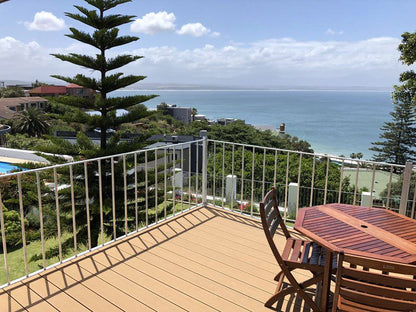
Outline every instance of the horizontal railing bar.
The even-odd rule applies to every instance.
[[[23,171],[8,173],[1,175],[1,179],[6,177],[32,173],[39,171],[48,170],[56,168],[62,168],[68,166],[69,164],[76,165],[80,165],[85,163],[120,157],[143,153],[148,152],[156,151],[175,147],[184,145],[188,145],[196,143],[203,142],[203,139],[198,139],[200,140],[189,141],[182,143],[178,143],[167,145],[162,147],[158,147],[146,149],[137,150],[135,151],[117,154],[105,156],[83,160],[67,163],[52,165],[34,169],[30,169]]]
[[[398,168],[404,168],[406,165],[393,164],[389,163],[379,162],[368,160],[360,160],[342,157],[334,155],[319,153],[312,153],[308,152],[298,151],[268,147],[261,146],[248,144],[238,143],[234,143],[225,141],[215,140],[210,139],[207,141],[224,144],[241,146],[254,148],[259,149],[265,149],[271,151],[276,151],[293,153],[311,156],[321,157],[328,158],[326,157],[342,160],[352,161],[355,165],[358,162],[363,163],[380,165],[381,166],[394,166]],[[412,169],[416,171],[416,166]]]

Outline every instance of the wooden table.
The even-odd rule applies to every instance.
[[[327,253],[324,281],[322,292],[322,310],[326,312],[330,280],[330,272],[333,253],[337,253],[342,250],[346,253],[362,256],[410,264],[416,263],[416,221],[388,210],[341,204],[328,204],[300,209],[295,224],[295,229],[331,251]]]

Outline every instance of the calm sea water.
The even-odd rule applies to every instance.
[[[390,92],[376,91],[181,91],[129,91],[114,91],[112,96],[124,96],[136,94],[156,94],[160,96],[145,103],[147,107],[152,108],[163,102],[180,106],[197,108],[199,114],[204,114],[209,119],[214,119],[227,117],[241,119],[252,125],[267,125],[277,127],[282,123],[286,123],[286,132],[292,135],[308,141],[316,152],[338,155],[342,154],[348,156],[352,153],[362,152],[367,160],[372,157],[372,152],[368,150],[372,142],[378,140],[380,129],[384,122],[390,120],[389,112],[393,109]]]

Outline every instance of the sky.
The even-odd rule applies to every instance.
[[[107,13],[134,15],[134,22],[120,27],[120,34],[138,36],[140,40],[109,51],[109,56],[126,53],[144,57],[120,69],[125,74],[146,75],[145,83],[207,85],[256,88],[303,87],[382,87],[389,88],[398,83],[399,73],[412,68],[401,64],[397,47],[401,40],[401,33],[415,31],[416,0],[285,0],[134,0],[115,8]],[[15,80],[30,82],[37,80],[59,84],[65,84],[49,75],[72,76],[79,73],[95,76],[93,72],[54,58],[51,53],[78,53],[95,55],[97,50],[65,36],[72,27],[90,32],[93,30],[66,16],[65,12],[77,13],[76,4],[92,9],[84,0],[11,0],[0,4],[0,81]]]

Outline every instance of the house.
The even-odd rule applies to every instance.
[[[77,143],[77,132],[75,131],[55,131],[54,134],[55,137],[63,139],[73,144]],[[83,133],[96,145],[100,145],[101,140],[101,136],[99,131],[87,131]],[[120,141],[123,142],[132,142],[137,139],[141,137],[141,134],[135,133],[122,133],[120,137]],[[107,137],[107,142],[109,139],[112,135],[109,130]]]
[[[158,111],[162,111],[166,114],[170,115],[174,118],[186,124],[188,124],[193,121],[192,120],[192,109],[188,107],[177,107],[176,105],[172,105],[164,103],[162,103],[156,107]]]
[[[178,166],[187,174],[190,172],[195,172],[202,173],[202,144],[183,144],[185,143],[194,141],[197,137],[186,135],[171,136],[173,135],[154,135],[147,139],[147,141],[158,141],[154,143],[145,147],[145,149],[152,149],[164,147],[169,146],[168,150],[167,161],[170,162],[173,160],[173,151],[175,155],[175,159],[183,159],[183,163]],[[158,160],[158,165],[163,164],[163,158]],[[175,144],[179,144],[177,148],[171,147]],[[158,153],[163,153],[160,149]],[[180,154],[183,152],[183,155]]]
[[[85,98],[91,98],[93,97],[95,93],[92,89],[79,86],[79,85],[74,84],[70,84],[66,86],[66,94],[70,96],[73,96]]]
[[[18,112],[22,111],[27,110],[32,107],[38,109],[45,109],[46,105],[48,101],[41,97],[17,97],[15,98],[0,98],[0,119],[10,119]]]
[[[73,96],[85,98],[89,98],[93,97],[95,93],[94,90],[87,88],[74,84],[70,84],[66,86],[47,86],[49,85],[40,86],[29,91],[30,97],[37,96],[46,96],[50,97],[63,96],[67,95],[69,96]]]
[[[52,86],[44,85],[33,89],[29,91],[29,93],[31,97],[40,96],[45,96],[54,97],[58,96],[65,95],[67,94],[67,90],[66,86]]]
[[[227,125],[233,123],[233,122],[238,120],[239,119],[229,118],[219,118],[218,120],[217,118],[217,123],[220,125]]]

